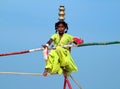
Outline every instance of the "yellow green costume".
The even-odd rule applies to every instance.
[[[60,40],[59,34],[55,33],[57,34],[53,34],[51,37],[52,41],[53,39],[54,45],[55,47],[56,45],[56,49],[51,50],[48,56],[48,60],[46,62],[46,67],[44,67],[49,69],[49,73],[52,73],[50,74],[55,73],[61,74],[63,73],[63,69],[61,68],[65,68],[69,73],[73,72],[78,71],[78,70],[72,58],[68,48],[64,48],[60,46],[65,45],[66,45],[73,42],[73,36],[72,36],[68,34],[64,33],[61,39]]]

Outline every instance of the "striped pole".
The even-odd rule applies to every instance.
[[[35,49],[27,50],[16,52],[12,52],[0,54],[0,56],[6,56],[15,55],[28,53],[39,51],[44,50],[44,48],[37,48]]]
[[[114,41],[110,42],[100,42],[86,43],[78,45],[73,45],[75,44],[69,45],[64,45],[61,47],[80,47],[89,46],[93,46],[97,45],[95,46],[100,45],[107,45],[120,44],[120,41]],[[44,48],[35,48],[37,49],[26,50],[18,52],[12,52],[0,54],[0,56],[7,56],[21,54],[29,53],[33,52],[40,51],[44,50]],[[48,50],[50,50],[55,48],[57,47],[51,47],[53,48],[48,48]]]
[[[109,45],[116,44],[120,44],[120,41],[114,41],[110,42],[99,42],[87,43],[78,45],[77,47],[88,46],[89,46],[102,45]]]

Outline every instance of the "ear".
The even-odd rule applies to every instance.
[[[81,38],[75,37],[73,39],[75,43],[79,45],[79,44],[83,44],[84,42]]]

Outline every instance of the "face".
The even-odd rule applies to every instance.
[[[57,29],[59,34],[63,34],[65,29],[65,26],[63,24],[59,24]]]

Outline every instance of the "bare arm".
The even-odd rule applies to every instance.
[[[50,38],[48,42],[46,43],[49,44],[49,45],[54,41]]]
[[[50,38],[48,42],[44,45],[41,45],[45,48],[47,47],[54,41]]]
[[[71,47],[69,47],[69,51],[71,54]]]

